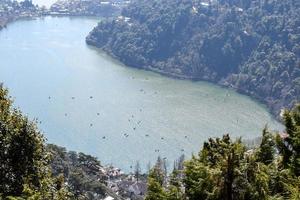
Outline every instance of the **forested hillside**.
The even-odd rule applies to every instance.
[[[295,0],[222,0],[218,1],[178,0],[139,0],[133,2],[122,11],[122,15],[114,19],[101,21],[91,32],[86,39],[87,43],[101,48],[129,66],[155,71],[170,76],[198,80],[207,80],[237,89],[238,91],[252,96],[267,104],[272,112],[278,116],[281,107],[291,108],[300,97],[300,2]]]

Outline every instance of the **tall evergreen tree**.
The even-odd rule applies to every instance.
[[[141,169],[139,161],[137,161],[135,167],[135,172],[134,170],[135,177],[138,183],[141,173]]]
[[[275,143],[273,135],[267,129],[267,127],[265,127],[263,131],[262,137],[262,141],[260,145],[259,149],[257,153],[257,161],[261,162],[268,165],[269,163],[270,165],[273,161],[275,152]]]
[[[145,200],[165,200],[166,198],[166,194],[163,187],[164,179],[164,174],[160,166],[158,165],[156,165],[150,172],[148,176],[148,191]]]
[[[174,169],[170,177],[169,185],[167,189],[166,196],[167,196],[167,200],[183,200],[184,198],[184,196],[182,188],[182,184],[179,175],[180,177],[180,171],[175,169]]]
[[[228,134],[221,139],[209,139],[209,142],[204,144],[203,149],[199,154],[199,158],[193,157],[192,160],[186,163],[185,176],[186,174],[184,181],[188,199],[224,199],[229,200],[236,199],[240,199],[240,196],[243,192],[245,183],[242,177],[241,166],[244,157],[245,149],[240,140],[232,142]]]
[[[277,136],[277,142],[278,148],[283,158],[282,162],[284,167],[292,169],[293,173],[297,176],[300,176],[300,105],[298,104],[292,111],[285,110],[283,114],[283,119],[286,129],[286,133],[283,133]]]

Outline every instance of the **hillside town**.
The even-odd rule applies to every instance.
[[[105,0],[107,1],[99,0],[59,0],[51,6],[50,10],[50,14],[53,15],[59,15],[80,16],[99,16],[108,17],[115,16],[120,13],[122,8],[127,5],[131,1],[113,0]]]
[[[0,30],[5,27],[10,22],[14,21],[18,19],[29,18],[33,18],[41,16],[47,14],[47,10],[45,8],[34,5],[31,0],[27,0],[20,2],[8,0],[1,0],[0,3]]]
[[[147,187],[147,181],[144,174],[143,176],[142,173],[138,179],[137,176],[133,174],[126,174],[119,169],[112,166],[107,166],[105,167],[101,167],[101,171],[107,178],[107,187],[113,192],[121,197],[125,199],[136,200],[140,200],[144,199],[146,193]],[[110,199],[109,198],[109,193],[106,198]]]
[[[20,2],[16,1],[8,0],[0,0],[0,30],[5,27],[8,23],[19,19],[30,18],[34,18],[44,16],[93,16],[108,17],[115,16],[119,14],[122,8],[130,3],[130,1],[116,0],[105,0],[107,1],[99,0],[59,0],[55,3],[48,9],[45,7],[33,4],[31,0],[25,0]]]

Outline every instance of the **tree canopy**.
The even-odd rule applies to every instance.
[[[122,15],[114,19],[103,20],[91,32],[87,38],[87,43],[101,48],[129,66],[151,70],[171,76],[199,80],[207,80],[235,88],[239,91],[255,97],[268,105],[270,109],[274,114],[278,115],[282,107],[291,108],[300,98],[300,31],[298,27],[300,22],[300,2],[293,0],[233,0],[211,1],[181,0],[135,0],[122,11]]]
[[[52,177],[51,172],[48,166],[50,160],[44,144],[45,140],[43,136],[36,126],[36,123],[31,121],[18,110],[12,107],[12,100],[8,95],[8,91],[0,84],[0,198],[8,198],[12,199],[16,198],[21,199],[55,199],[59,200],[68,198],[69,194],[64,185],[63,177]]]

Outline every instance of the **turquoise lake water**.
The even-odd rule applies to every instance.
[[[32,119],[36,117],[42,122],[39,126],[47,138],[49,143],[53,143],[64,146],[71,150],[81,151],[96,156],[105,164],[113,164],[128,172],[138,159],[144,168],[150,160],[152,164],[159,155],[168,159],[170,164],[183,153],[190,157],[192,152],[197,153],[204,141],[210,137],[216,137],[228,132],[235,137],[241,136],[246,139],[254,138],[259,136],[263,127],[268,124],[271,129],[282,129],[281,124],[274,120],[265,107],[254,100],[230,90],[226,89],[204,82],[195,82],[171,79],[151,72],[125,67],[100,51],[85,45],[85,37],[99,20],[88,18],[58,18],[48,17],[43,19],[14,22],[0,32],[0,82],[4,82],[5,86],[9,88],[17,106]]]

